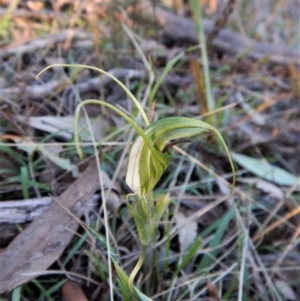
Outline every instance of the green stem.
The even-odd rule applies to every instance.
[[[74,124],[74,140],[76,144],[76,149],[81,159],[83,156],[83,154],[79,144],[78,124],[79,124],[80,111],[83,106],[87,104],[97,104],[105,106],[111,109],[117,113],[126,120],[129,124],[133,126],[139,135],[142,137],[152,153],[153,153],[154,156],[157,151],[152,144],[150,140],[144,132],[137,124],[133,119],[128,116],[122,111],[116,107],[102,100],[90,99],[91,100],[87,100],[80,102],[76,108]]]
[[[129,277],[128,286],[131,292],[133,293],[135,292],[133,284],[134,279],[136,275],[140,269],[142,265],[145,260],[146,255],[147,251],[147,245],[141,245],[141,249],[139,259],[136,265],[131,273]]]
[[[147,116],[145,112],[138,101],[135,97],[121,81],[111,74],[99,68],[87,65],[75,64],[53,64],[48,66],[40,72],[37,74],[36,79],[43,73],[50,68],[59,66],[60,67],[73,67],[90,69],[98,72],[107,76],[116,82],[124,90],[134,103],[138,109],[145,122],[146,125],[148,126],[150,123]]]

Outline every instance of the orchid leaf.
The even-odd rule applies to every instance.
[[[114,265],[123,287],[124,290],[125,288],[126,293],[130,295],[137,300],[146,301],[153,301],[142,293],[139,289],[134,286],[133,285],[134,290],[132,291],[130,290],[129,285],[129,278],[127,275],[115,260],[113,258],[113,261]]]
[[[140,299],[136,293],[137,292],[131,292],[128,285],[129,279],[128,275],[126,274],[116,261],[112,258],[112,260],[114,264],[116,271],[123,286],[123,287],[126,291],[126,293],[130,295],[134,298],[138,300]]]
[[[155,212],[153,218],[152,224],[150,230],[151,235],[153,234],[158,222],[160,221],[162,217],[170,203],[170,199],[171,201],[169,194],[165,194],[161,196],[157,202],[155,209]]]
[[[142,245],[146,245],[148,244],[150,239],[147,227],[147,225],[143,219],[130,203],[127,200],[127,206],[128,206],[134,220],[136,224],[138,230],[139,236],[140,241]]]

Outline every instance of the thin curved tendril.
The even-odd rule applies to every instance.
[[[117,113],[133,126],[137,132],[144,140],[147,145],[152,152],[154,153],[156,150],[147,136],[144,132],[137,124],[133,119],[128,116],[122,111],[114,106],[102,100],[90,99],[91,100],[87,100],[83,101],[77,106],[75,114],[75,118],[74,139],[76,144],[76,148],[79,155],[81,157],[83,156],[82,151],[79,144],[79,136],[78,131],[79,133],[78,127],[79,121],[80,111],[83,106],[87,104],[97,104],[105,106],[111,109]]]
[[[70,67],[85,68],[96,71],[109,77],[119,84],[131,99],[134,103],[138,109],[140,113],[143,118],[146,125],[147,127],[150,123],[149,120],[145,112],[135,97],[121,81],[111,74],[99,68],[87,65],[75,64],[53,64],[48,66],[41,71],[37,74],[36,79],[42,74],[49,69],[55,67]]]

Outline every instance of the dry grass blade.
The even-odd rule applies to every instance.
[[[190,65],[193,76],[194,79],[197,92],[201,111],[200,114],[206,114],[209,112],[208,107],[204,81],[203,74],[201,67],[198,60],[192,57],[190,59]]]
[[[92,196],[99,186],[97,166],[93,160],[87,168],[71,186],[52,204],[48,210],[28,226],[22,233],[18,235],[0,256],[0,268],[1,272],[0,279],[0,293],[11,290],[35,277],[27,274],[46,270],[53,262],[58,259],[73,236],[73,232],[77,230],[78,222],[65,210],[67,209],[77,216],[81,216],[82,210],[73,212],[74,206],[81,204],[81,210],[85,206],[88,200]]]
[[[283,217],[281,217],[276,221],[271,224],[267,227],[261,232],[258,233],[252,238],[253,242],[257,241],[257,240],[265,235],[274,229],[278,227],[282,224],[286,222],[287,220],[300,213],[300,206],[298,206],[292,210],[291,211],[286,213]]]

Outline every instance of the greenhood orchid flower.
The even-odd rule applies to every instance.
[[[169,151],[164,152],[168,143],[173,139],[188,138],[196,136],[208,130],[212,131],[218,136],[226,151],[232,168],[233,166],[228,149],[221,135],[214,127],[207,123],[195,119],[184,117],[168,117],[154,122],[144,130],[144,134],[148,137],[148,141],[147,141],[140,135],[133,143],[130,150],[127,167],[126,182],[129,187],[140,197],[143,197],[152,191],[171,161],[171,155]],[[149,147],[149,141],[151,144],[151,150]]]
[[[82,107],[87,104],[97,104],[108,107],[116,112],[135,128],[139,136],[136,138],[131,147],[128,159],[126,178],[126,183],[133,191],[137,196],[142,198],[152,191],[171,161],[171,155],[167,146],[170,141],[176,139],[194,137],[206,131],[212,131],[218,136],[227,154],[233,173],[233,187],[235,182],[234,167],[229,151],[222,136],[216,128],[205,122],[191,118],[183,117],[169,117],[154,122],[150,124],[146,114],[136,98],[127,88],[124,84],[111,74],[101,69],[91,66],[74,64],[70,65],[66,64],[54,64],[49,66],[39,73],[37,77],[48,69],[56,66],[85,68],[97,71],[109,77],[117,83],[127,94],[136,106],[144,120],[147,128],[144,130],[130,117],[118,108],[101,100],[86,100],[82,102],[77,106],[75,116],[75,139],[77,151],[80,157],[84,156],[79,145],[78,125],[79,119],[79,114]]]
[[[136,198],[136,206],[132,205],[129,199],[131,194],[127,195],[126,199],[128,207],[136,224],[141,245],[141,251],[139,259],[129,278],[118,264],[116,260],[112,257],[116,270],[123,286],[134,299],[150,300],[139,291],[133,284],[134,279],[145,259],[148,245],[155,231],[156,224],[160,220],[169,204],[170,198],[167,194],[161,198],[156,203],[152,198],[151,193],[154,188],[171,162],[172,157],[169,149],[172,145],[177,144],[178,139],[184,139],[194,137],[207,131],[211,131],[216,134],[224,148],[228,157],[233,173],[233,187],[235,182],[234,167],[229,151],[222,136],[216,128],[205,122],[191,118],[185,117],[170,117],[161,119],[150,124],[147,115],[138,101],[122,82],[112,75],[99,68],[83,65],[54,64],[46,68],[37,75],[37,77],[49,68],[56,66],[86,68],[97,71],[109,77],[117,83],[126,92],[138,109],[140,114],[144,120],[146,127],[145,129],[141,128],[133,118],[118,108],[102,100],[98,100],[92,99],[83,101],[78,104],[75,114],[74,139],[79,157],[84,157],[79,142],[78,126],[81,108],[85,105],[90,104],[98,104],[106,107],[114,111],[124,118],[136,131],[138,136],[131,146],[128,158],[126,178],[126,182],[133,191]]]
[[[164,151],[167,145],[171,140],[196,136],[207,130],[201,127],[203,122],[189,118],[183,117],[168,117],[154,122],[143,131],[154,148],[150,149],[143,137],[139,136],[134,142],[131,147],[128,159],[126,178],[126,183],[139,197],[143,197],[152,191],[171,161],[171,155],[169,151]]]

